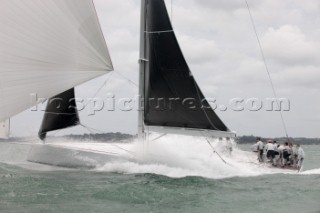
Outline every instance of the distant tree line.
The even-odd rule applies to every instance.
[[[298,137],[296,138],[289,138],[290,143],[291,142],[295,144],[299,143],[300,144],[307,145],[320,144],[320,138],[310,138]],[[251,143],[251,144],[256,142],[256,138],[260,136],[256,136],[250,135],[252,136],[241,136],[237,137],[237,143],[240,144],[244,144]],[[287,142],[288,140],[286,137],[268,138],[264,137],[260,137],[263,142],[265,142],[270,139],[275,140],[279,143],[283,142]]]
[[[128,134],[116,132],[117,133],[113,133],[93,134],[73,135],[57,136],[48,136],[45,141],[51,142],[67,140],[67,141],[86,142],[94,141],[95,142],[102,142],[100,143],[106,142],[110,142],[108,143],[115,142],[129,142],[133,140],[136,136]],[[29,137],[11,137],[8,139],[0,139],[0,142],[33,142],[37,139]]]
[[[89,141],[108,142],[126,142],[134,139],[136,137],[133,135],[117,132],[115,133],[110,133],[92,134],[77,135],[73,135],[61,136],[64,138],[77,141]]]
[[[59,141],[64,140],[82,142],[89,142],[91,141],[104,143],[103,142],[111,143],[114,142],[129,142],[135,139],[137,135],[126,134],[124,133],[117,132],[115,133],[92,134],[77,135],[55,136],[50,136],[46,139],[49,141]],[[297,143],[305,145],[320,144],[320,138],[304,138],[290,138],[290,142],[297,144]],[[251,136],[237,136],[236,140],[238,144],[246,144],[250,143],[251,144],[255,143],[257,136],[249,135]],[[13,137],[7,140],[0,138],[0,142],[6,142],[10,141],[19,142],[23,142],[34,141],[34,137],[33,139],[29,138]],[[279,143],[287,141],[287,138],[283,137],[275,138],[271,138],[261,137],[261,141],[265,142],[270,139],[275,140]]]
[[[54,140],[55,141],[60,139],[64,139],[73,141],[84,142],[88,141],[101,142],[128,142],[132,141],[135,137],[136,136],[128,134],[117,132],[115,133],[108,133],[94,134],[74,135],[59,136],[59,137],[56,136],[51,138],[49,137],[50,140]]]

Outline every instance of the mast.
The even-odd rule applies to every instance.
[[[145,65],[146,61],[145,56],[146,56],[145,47],[145,38],[146,22],[145,5],[145,1],[147,0],[141,0],[141,13],[140,34],[140,46],[139,67],[139,97],[138,110],[139,108],[138,117],[138,137],[139,141],[144,141],[145,136],[144,119],[144,101],[145,96],[144,93],[145,87],[144,89],[145,79]]]
[[[11,118],[9,118],[8,121],[8,138],[10,138],[11,126]]]

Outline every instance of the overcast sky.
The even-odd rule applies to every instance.
[[[272,90],[250,19],[249,13],[244,0],[166,0],[167,7],[172,20],[176,35],[188,64],[205,96],[211,98],[216,98],[218,106],[222,105],[229,106],[229,100],[236,98],[257,98],[263,101],[273,97]],[[279,98],[286,98],[290,100],[290,111],[282,112],[288,128],[289,136],[320,137],[320,0],[303,1],[299,0],[248,0],[274,85]],[[108,78],[109,80],[96,96],[105,99],[112,93],[118,98],[125,97],[133,97],[138,93],[138,88],[117,73],[120,73],[132,81],[138,83],[138,74],[140,7],[140,0],[94,0],[95,4],[116,72],[99,78],[77,87],[76,94],[80,97],[93,97]],[[218,108],[216,112],[228,127],[239,135],[285,136],[279,113],[267,111],[264,106],[260,111],[251,111],[247,109],[239,112],[228,109],[224,112]],[[135,134],[137,130],[137,110],[126,112],[119,110],[111,112],[104,110],[93,116],[88,116],[88,111],[84,110],[80,115],[83,124],[107,132],[123,132]],[[12,119],[12,135],[35,135],[38,131],[42,117],[42,113],[28,110]],[[68,134],[89,133],[82,126],[62,131],[58,134]]]

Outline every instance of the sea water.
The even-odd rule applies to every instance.
[[[141,149],[145,150],[143,157],[138,161],[129,158],[107,162],[100,162],[93,168],[78,167],[68,168],[44,165],[27,161],[26,156],[30,150],[29,145],[5,144],[0,144],[0,212],[124,212],[269,212],[301,212],[320,213],[320,146],[312,145],[303,147],[307,155],[304,166],[304,172],[300,173],[268,168],[255,162],[256,158],[252,153],[240,151],[249,149],[249,145],[242,145],[235,148],[231,154],[226,153],[217,146],[214,147],[221,156],[223,160],[204,142],[185,138],[165,138],[153,143],[142,146],[123,145],[121,149],[127,149],[129,156]],[[91,147],[91,150],[98,149],[103,145],[92,142],[83,144],[71,142],[69,147]]]

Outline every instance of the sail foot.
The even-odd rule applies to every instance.
[[[186,135],[202,137],[222,138],[224,138],[227,140],[231,138],[235,138],[236,137],[236,133],[231,131],[225,131],[209,130],[205,129],[185,128],[175,127],[159,126],[147,126],[148,130],[152,132],[165,133],[169,134]]]

